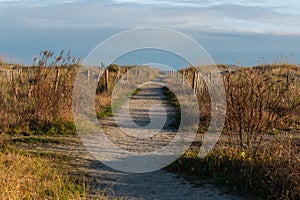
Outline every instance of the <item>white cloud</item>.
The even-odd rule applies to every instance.
[[[289,35],[300,34],[300,18],[296,16],[294,12],[288,12],[288,10],[295,10],[300,7],[300,3],[290,0],[286,1],[280,0],[255,0],[251,1],[245,0],[206,0],[202,1],[190,0],[143,0],[139,1],[129,0],[108,0],[100,2],[89,0],[71,0],[65,1],[53,0],[47,1],[29,0],[25,1],[17,0],[0,0],[0,18],[2,27],[10,27],[17,26],[29,28],[46,29],[64,29],[69,28],[79,29],[90,28],[120,28],[124,29],[148,26],[160,26],[182,30],[199,31],[233,32],[270,34]],[[39,5],[41,7],[36,8],[28,5]],[[29,6],[21,6],[18,4],[23,4]]]
[[[300,7],[298,1],[268,0],[204,0],[200,1],[192,0],[143,0],[139,1],[127,0],[105,0],[101,1],[91,0],[72,0],[66,1],[52,0],[48,1],[28,0],[0,0],[0,24],[1,28],[0,35],[0,51],[12,50],[16,52],[25,52],[29,54],[38,52],[42,48],[71,48],[75,51],[87,52],[98,42],[122,30],[150,26],[171,28],[190,34],[200,42],[204,42],[211,52],[214,52],[223,63],[229,63],[244,52],[245,58],[251,56],[255,58],[268,55],[275,57],[281,54],[293,52],[299,52],[300,20],[298,8]]]
[[[0,0],[0,6],[16,5],[39,6],[46,6],[58,4],[65,4],[77,2],[79,2],[82,0]]]
[[[288,0],[250,0],[252,1],[246,0],[200,0],[202,1],[196,0],[138,0],[140,1],[134,0],[111,0],[113,3],[122,4],[146,5],[150,6],[171,7],[210,7],[220,5],[236,5],[256,7],[271,8],[275,9],[275,7],[277,11],[284,11],[290,13],[291,10],[295,11],[295,14],[299,14],[300,5],[300,1]]]
[[[232,32],[238,32],[242,33],[242,32],[246,33],[263,34],[268,34],[287,35],[299,35],[300,33],[300,27],[297,27],[289,25],[282,25],[273,23],[261,22],[253,20],[247,20],[232,18],[227,17],[223,17],[224,22],[229,25],[227,30],[231,29]]]

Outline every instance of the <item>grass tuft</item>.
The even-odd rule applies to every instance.
[[[84,193],[84,189],[80,184],[76,184],[68,175],[66,172],[56,169],[53,160],[33,155],[23,154],[16,151],[11,151],[3,148],[0,153],[0,193],[0,199],[81,199]]]

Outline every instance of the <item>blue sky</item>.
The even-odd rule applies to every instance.
[[[71,49],[74,55],[84,57],[99,43],[110,36],[125,30],[144,27],[162,27],[174,29],[190,36],[200,43],[208,52],[217,63],[233,64],[239,62],[244,65],[255,64],[262,62],[273,62],[282,55],[288,57],[289,61],[300,63],[300,2],[292,0],[257,0],[253,1],[245,0],[204,0],[200,1],[190,0],[175,1],[167,0],[142,0],[138,1],[128,0],[105,0],[101,1],[91,0],[69,0],[65,1],[53,0],[48,1],[28,0],[0,0],[0,52],[16,62],[29,63],[33,56],[43,49],[49,49],[57,51],[61,49]]]

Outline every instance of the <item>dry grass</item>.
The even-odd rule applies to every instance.
[[[81,192],[79,188],[68,180],[68,178],[62,173],[55,170],[52,165],[52,161],[40,158],[36,158],[29,156],[22,155],[15,153],[0,153],[0,161],[1,159],[0,168],[0,199],[80,199]]]
[[[300,145],[299,139],[300,121],[300,70],[298,66],[290,65],[266,65],[254,68],[238,69],[223,75],[226,90],[228,110],[222,139],[218,144],[215,150],[203,159],[196,158],[197,152],[188,152],[171,167],[174,170],[206,177],[211,177],[223,184],[237,187],[242,191],[252,192],[261,197],[273,199],[299,199],[300,189],[299,165]],[[50,51],[43,51],[36,60],[33,67],[13,67],[5,66],[1,68],[0,79],[0,132],[14,134],[19,133],[27,135],[33,133],[76,133],[72,118],[72,91],[75,75],[79,66],[77,61],[70,54],[64,55],[62,51],[56,58]],[[4,199],[59,199],[70,199],[79,197],[80,191],[69,179],[64,173],[54,169],[53,160],[20,153],[2,148],[0,155],[0,197]],[[110,114],[111,93],[117,79],[127,79],[125,72],[131,70],[130,79],[139,74],[131,67],[121,67],[114,65],[109,67],[109,78],[108,91],[105,85],[104,77],[99,77],[96,100],[96,112]],[[201,111],[200,118],[199,132],[204,134],[210,122],[210,98],[205,84],[199,80],[201,84],[197,94]],[[187,79],[192,82],[194,67],[182,71]],[[154,78],[159,71],[147,74],[149,80]],[[222,70],[228,70],[227,66],[222,66]]]
[[[58,120],[67,121],[72,119],[71,101],[73,82],[78,66],[76,63],[70,63],[72,58],[68,52],[66,59],[62,59],[63,52],[55,59],[52,52],[44,51],[35,61],[37,64],[32,67],[25,67],[15,66],[11,67],[7,66],[2,66],[0,76],[0,85],[1,89],[0,96],[1,115],[0,120],[0,131],[14,133],[36,131],[36,130],[47,131],[51,125]]]
[[[80,66],[79,61],[71,56],[70,51],[66,54],[62,50],[58,56],[54,56],[53,52],[46,50],[41,52],[39,56],[34,59],[33,66],[29,67],[25,67],[14,65],[3,64],[0,69],[0,105],[1,109],[0,114],[0,132],[14,134],[29,134],[36,133],[41,134],[53,132],[61,133],[66,132],[75,133],[72,116],[72,99],[74,82]],[[106,107],[110,105],[110,97],[114,88],[116,81],[120,79],[125,80],[129,83],[132,79],[141,78],[142,75],[148,76],[142,80],[154,79],[159,74],[159,70],[147,67],[110,65],[108,68],[108,83],[107,87],[103,68],[95,67],[90,67],[86,69],[86,75],[88,79],[98,77],[98,85],[96,93],[96,111],[99,112],[103,111],[103,106]]]
[[[23,153],[13,149],[6,145],[3,139],[4,136],[2,135],[0,151],[0,199],[6,200],[9,199],[15,200],[22,199],[81,199],[84,195],[84,187],[68,176],[67,172],[57,168],[58,160],[42,157],[35,155]]]
[[[296,128],[299,126],[300,102],[300,98],[298,94],[300,93],[300,80],[296,76],[300,74],[299,71],[288,70],[289,66],[285,66],[281,71],[277,71],[271,68],[270,71],[263,69],[257,68],[241,69],[236,71],[232,74],[225,75],[224,78],[227,96],[227,116],[224,133],[228,135],[231,139],[237,136],[239,145],[241,149],[248,149],[259,148],[263,142],[266,135],[273,133],[279,132],[283,130]],[[292,126],[293,123],[296,127]]]
[[[292,65],[268,65],[251,68],[244,68],[231,70],[225,67],[221,68],[230,72],[222,74],[226,90],[227,102],[227,113],[225,125],[222,133],[222,137],[215,148],[206,158],[202,159],[197,157],[197,148],[193,148],[169,168],[172,170],[212,179],[216,182],[235,188],[240,192],[250,193],[256,196],[269,199],[299,199],[300,189],[300,164],[299,166],[300,153],[300,70],[298,66]],[[205,85],[201,85],[198,95],[201,111],[200,118],[202,121],[199,126],[199,133],[204,135],[210,121],[210,99]],[[183,72],[191,84],[194,68],[189,68]]]
[[[0,199],[84,199],[85,195],[92,199],[84,190],[88,187],[88,183],[82,183],[78,177],[69,176],[66,170],[68,169],[60,158],[44,156],[44,154],[34,154],[14,149],[7,145],[5,139],[12,142],[25,143],[29,145],[48,143],[57,143],[62,144],[62,141],[54,139],[44,139],[37,135],[29,137],[28,136],[34,134],[76,134],[76,130],[72,117],[72,91],[76,74],[79,68],[79,62],[71,56],[69,52],[65,55],[63,50],[56,58],[51,51],[41,51],[39,57],[35,58],[32,67],[25,67],[5,64],[4,61],[0,68],[0,137]],[[104,76],[99,77],[99,84],[97,89],[96,102],[96,110],[102,113],[104,107],[110,105],[111,101],[110,97],[114,85],[117,78],[127,78],[121,76],[125,74],[126,70],[130,70],[130,78],[138,76],[138,72],[131,66],[119,67],[115,65],[109,67],[109,85],[107,91],[104,84]],[[91,73],[87,72],[87,77],[91,74],[99,74],[101,69],[95,67],[89,69]],[[20,139],[11,139],[9,135],[25,135]],[[158,74],[157,69],[154,74],[149,72],[148,78],[152,79]],[[107,199],[104,194],[94,198],[101,199]],[[116,71],[116,67],[120,69],[120,74]],[[112,112],[110,108],[108,112]]]
[[[252,151],[242,151],[236,146],[227,146],[221,141],[213,151],[208,154],[205,158],[200,159],[196,151],[189,150],[167,169],[190,175],[194,177],[200,177],[222,186],[226,186],[228,190],[234,193],[246,194],[254,198],[259,197],[263,199],[299,199],[300,189],[300,167],[299,163],[300,143],[300,137],[295,137],[290,135],[287,135],[274,138],[265,146],[255,153]]]
[[[112,102],[111,101],[111,97],[116,84],[118,80],[122,87],[119,86],[119,89],[123,89],[120,91],[114,91],[117,95],[121,96],[118,101],[113,104],[122,104],[124,99],[129,95],[134,95],[134,93],[138,91],[135,90],[136,85],[132,85],[131,82],[138,83],[142,83],[154,80],[159,74],[161,70],[153,68],[146,66],[123,66],[121,67],[115,64],[112,64],[107,68],[109,72],[108,77],[108,90],[106,90],[105,85],[105,79],[104,72],[98,83],[97,92],[96,98],[95,96],[96,109],[99,118],[112,115],[111,106]],[[135,89],[130,90],[131,87]],[[127,94],[128,91],[131,94]],[[121,105],[114,105],[119,106]]]

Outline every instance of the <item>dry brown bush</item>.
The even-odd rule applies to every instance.
[[[238,138],[238,140],[240,147],[249,149],[254,147],[258,149],[264,139],[264,137],[275,129],[280,130],[284,129],[288,120],[297,117],[295,111],[299,111],[300,99],[298,95],[300,91],[299,88],[293,87],[300,84],[294,81],[296,79],[287,81],[289,75],[288,73],[283,77],[270,71],[261,70],[253,68],[248,69],[241,69],[236,71],[232,74],[225,75],[224,80],[227,96],[227,117],[224,132],[224,134],[228,134],[230,138]]]

